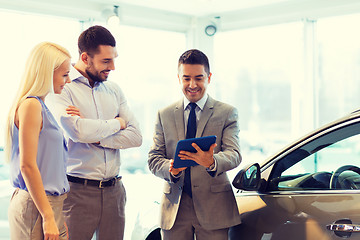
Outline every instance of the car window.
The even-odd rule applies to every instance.
[[[341,127],[322,135],[291,152],[277,161],[275,164],[269,179],[268,190],[284,191],[293,190],[291,191],[302,190],[319,190],[360,189],[360,124],[356,123],[347,126]]]

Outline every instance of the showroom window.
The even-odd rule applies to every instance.
[[[317,20],[317,32],[319,59],[318,90],[319,88],[319,122],[321,125],[333,120],[359,108],[360,108],[360,32],[356,30],[360,24],[360,14],[355,15],[343,16]]]
[[[110,79],[118,83],[126,96],[131,109],[139,122],[143,137],[143,143],[140,148],[136,148],[124,150],[121,153],[122,162],[121,171],[132,173],[138,171],[145,172],[149,172],[147,165],[147,156],[151,145],[154,132],[154,127],[157,111],[180,99],[182,95],[177,76],[177,67],[178,59],[182,53],[186,50],[186,43],[185,34],[179,33],[132,27],[121,26],[119,27],[110,29],[117,40],[117,50],[119,55],[115,62],[116,66],[116,70],[111,73]]]
[[[77,38],[81,28],[81,24],[76,20],[62,18],[12,12],[1,11],[0,18],[0,26],[2,33],[0,48],[1,56],[0,61],[0,65],[3,69],[2,74],[2,87],[0,89],[0,102],[3,107],[0,116],[0,128],[4,129],[7,115],[19,86],[20,79],[24,70],[26,60],[30,52],[34,46],[41,42],[46,41],[54,42],[63,46],[69,50],[72,56],[72,61],[78,58],[77,47]],[[0,146],[4,145],[4,137],[0,137]]]
[[[313,20],[307,19],[297,22],[224,32],[220,32],[215,36],[214,51],[213,85],[216,85],[216,97],[237,107],[239,112],[240,130],[240,138],[244,160],[249,162],[258,161],[264,159],[253,153],[259,152],[263,155],[270,154],[291,141],[318,127],[343,116],[359,108],[360,104],[360,33],[354,30],[360,23],[360,14]]]
[[[216,97],[235,106],[239,110],[240,134],[240,142],[244,155],[252,154],[256,151],[266,154],[275,151],[285,143],[291,136],[292,96],[292,83],[301,81],[303,68],[302,61],[303,48],[302,33],[302,22],[293,23],[270,26],[220,33],[216,35],[214,47],[214,79],[212,84],[216,86]],[[264,159],[250,159],[251,161]]]

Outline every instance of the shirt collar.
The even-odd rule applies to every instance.
[[[200,100],[196,102],[197,106],[202,110],[203,110],[206,102],[208,98],[208,96],[209,95],[205,94],[204,95]],[[184,110],[185,110],[190,102],[185,96],[184,99]]]
[[[74,66],[71,66],[69,74],[71,81],[75,81],[75,80],[83,83],[89,86],[90,86],[88,79],[81,74]]]

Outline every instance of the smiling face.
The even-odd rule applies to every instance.
[[[210,82],[211,77],[211,73],[207,74],[205,71],[204,65],[198,64],[180,64],[178,71],[178,78],[183,92],[186,98],[191,102],[197,102],[205,95],[207,87]]]
[[[55,70],[54,69],[53,80],[53,86],[54,92],[55,94],[59,94],[61,93],[63,89],[65,84],[70,82],[69,74],[70,70],[70,58],[66,60]]]
[[[98,47],[99,51],[92,56],[86,53],[82,53],[87,55],[86,56],[86,63],[87,65],[85,71],[88,76],[90,81],[92,81],[92,83],[106,81],[109,75],[110,71],[111,71],[115,69],[114,60],[117,56],[117,53],[116,48],[109,45],[101,45]]]

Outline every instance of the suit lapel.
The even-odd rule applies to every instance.
[[[208,121],[212,115],[213,113],[214,102],[215,102],[209,95],[205,105],[202,113],[198,123],[196,137],[201,137],[203,133],[205,127]]]
[[[185,130],[184,117],[184,113],[183,100],[182,100],[177,103],[175,108],[174,111],[174,115],[176,127],[178,139],[179,140],[185,139]]]

